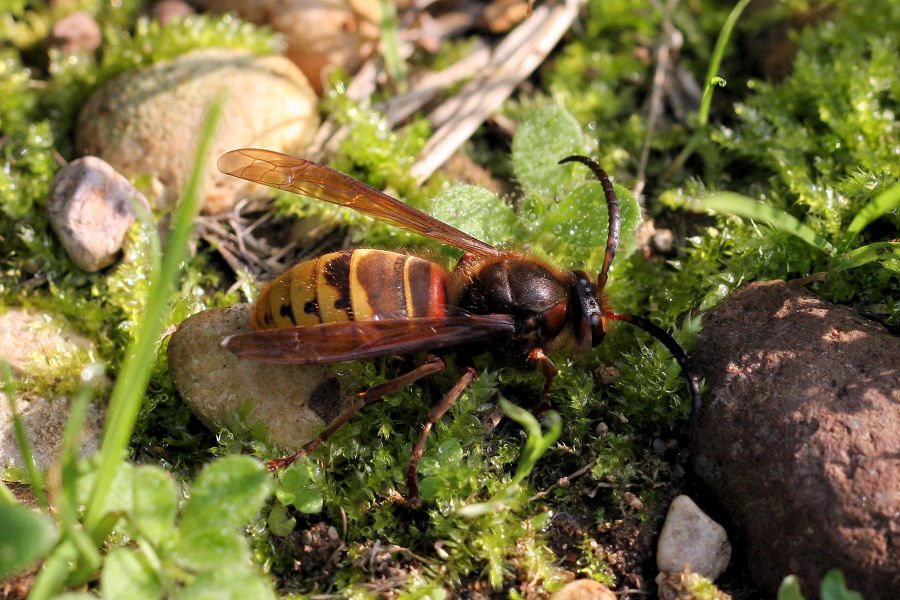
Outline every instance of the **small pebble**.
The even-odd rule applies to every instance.
[[[194,14],[194,11],[191,6],[181,0],[161,0],[153,5],[151,11],[151,16],[161,24],[165,25],[173,21],[179,20]]]
[[[47,41],[50,46],[59,48],[63,53],[92,52],[100,46],[102,39],[100,27],[91,15],[84,11],[78,11],[60,19],[51,28]]]
[[[562,588],[556,592],[551,596],[551,600],[616,600],[616,595],[605,585],[592,579],[578,579],[568,583]]]
[[[125,177],[115,171],[108,163],[96,157],[88,156],[75,160],[60,171],[51,184],[48,201],[50,223],[73,262],[82,269],[89,272],[96,272],[114,263],[129,230],[136,218],[134,203],[139,203],[149,210],[149,202]]]
[[[658,229],[653,233],[652,240],[653,245],[657,252],[664,254],[666,254],[672,251],[674,243],[674,237],[672,231],[668,229]]]
[[[731,554],[731,547],[724,528],[709,517],[686,494],[675,498],[667,514],[657,546],[657,564],[659,571],[667,573],[678,573],[688,569],[714,581],[727,567]]]

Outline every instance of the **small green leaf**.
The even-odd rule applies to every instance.
[[[157,574],[152,567],[146,557],[136,550],[125,548],[118,548],[111,551],[107,556],[101,578],[102,599],[107,600],[126,598],[133,600],[156,600],[163,596],[164,590]]]
[[[801,592],[798,578],[794,575],[786,576],[779,587],[777,594],[777,600],[805,600]]]
[[[583,154],[586,150],[585,138],[578,122],[568,111],[561,107],[548,107],[533,112],[520,126],[513,140],[512,147],[512,160],[515,173],[526,194],[546,195],[555,193],[559,187],[571,180],[571,167],[559,165],[557,161],[574,154]]]
[[[294,500],[291,504],[299,511],[303,513],[316,513],[321,512],[323,505],[323,497],[316,490],[310,489],[304,489],[297,492]]]
[[[238,565],[201,574],[190,584],[181,589],[174,596],[174,600],[274,600],[275,596],[270,583],[263,575],[244,565]]]
[[[298,461],[283,472],[276,488],[276,496],[283,505],[292,505],[301,512],[308,513],[316,513],[322,510],[323,498],[316,490],[311,488],[311,480],[309,470],[309,463],[305,461]]]
[[[276,503],[272,508],[268,516],[267,522],[270,530],[274,535],[283,536],[289,535],[293,530],[296,525],[296,519],[292,517],[288,516],[287,508],[284,504]]]
[[[831,569],[823,578],[821,582],[820,591],[821,600],[863,600],[863,596],[857,592],[849,590],[846,586],[844,577],[841,571],[837,569]]]
[[[134,499],[133,520],[140,533],[146,537],[151,543],[158,547],[167,539],[171,538],[178,507],[178,491],[174,480],[168,473],[157,467],[147,465],[136,467],[134,475]]]
[[[236,529],[244,525],[257,515],[269,493],[271,480],[263,467],[254,459],[244,456],[227,456],[211,463],[199,474],[191,488],[189,497],[184,507],[180,528],[183,534],[191,535],[194,530],[217,529]]]
[[[12,573],[47,555],[55,543],[58,535],[53,521],[49,516],[38,513],[23,505],[17,504],[0,504],[0,531],[4,532],[0,538],[0,580]]]

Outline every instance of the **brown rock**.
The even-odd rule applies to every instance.
[[[174,21],[180,20],[194,14],[193,8],[185,2],[181,0],[161,0],[153,4],[151,11],[152,17],[164,25]]]
[[[757,584],[773,595],[785,575],[798,574],[806,591],[818,590],[820,578],[831,568],[842,568],[850,588],[861,591],[867,600],[894,599],[900,580],[900,340],[848,308],[830,304],[801,288],[779,281],[750,284],[735,293],[704,318],[702,340],[691,361],[708,386],[701,417],[691,436],[692,467],[733,522],[735,537],[742,538],[749,570]]]

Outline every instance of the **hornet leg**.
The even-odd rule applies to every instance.
[[[447,393],[430,411],[422,432],[411,455],[406,474],[410,506],[416,508],[421,505],[417,476],[418,472],[418,464],[423,454],[427,438],[435,424],[461,395],[467,386],[473,381],[477,374],[474,368],[468,367],[463,375]]]
[[[358,395],[356,402],[335,419],[328,427],[321,432],[317,438],[307,443],[291,456],[270,460],[267,465],[268,471],[275,471],[289,465],[314,451],[333,434],[344,425],[365,405],[376,401],[387,395],[405,387],[426,376],[443,371],[446,367],[445,363],[441,358],[434,357],[411,371],[383,384],[374,387]]]

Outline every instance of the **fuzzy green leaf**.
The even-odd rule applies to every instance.
[[[190,535],[198,531],[210,529],[214,530],[235,529],[243,526],[258,513],[269,493],[270,479],[265,470],[257,461],[249,457],[234,455],[219,459],[208,465],[199,475],[192,486],[189,497],[184,507],[180,526],[183,534]]]
[[[179,565],[185,568],[197,571],[205,571],[216,568],[224,564],[236,565],[245,563],[249,558],[249,551],[243,535],[235,530],[210,528],[200,530],[192,529],[183,532],[174,549],[174,554]]]
[[[118,548],[111,551],[107,557],[101,578],[102,599],[107,600],[126,598],[134,600],[157,600],[163,596],[164,590],[158,576],[145,556],[135,550],[124,548]]]
[[[608,230],[608,209],[601,183],[597,181],[585,181],[572,188],[559,202],[547,217],[545,223],[561,241],[575,246],[591,248],[605,247]],[[621,218],[619,256],[627,256],[635,248],[635,235],[642,222],[642,215],[640,207],[631,193],[617,185],[615,190],[619,205]]]
[[[110,519],[117,515],[131,513],[133,508],[134,488],[134,466],[130,463],[123,461],[116,466],[113,478],[110,483],[108,491],[101,504],[99,516],[103,519]],[[90,459],[91,470],[78,480],[77,491],[79,502],[84,503],[90,495],[96,484],[98,470],[99,456],[96,455]]]
[[[52,519],[21,504],[0,504],[0,530],[3,534],[0,538],[0,580],[19,569],[46,555],[56,542],[57,532]]]
[[[173,535],[173,528],[178,506],[178,491],[174,480],[168,473],[157,467],[147,465],[136,467],[134,475],[134,497],[133,520],[140,533],[157,547]]]
[[[524,121],[517,132],[512,144],[512,160],[515,173],[526,194],[550,195],[571,179],[571,168],[559,165],[557,161],[574,154],[583,154],[586,149],[585,139],[582,133],[580,125],[570,113],[561,107],[547,107],[534,112]]]
[[[181,589],[174,596],[174,600],[244,600],[248,599],[261,600],[274,600],[275,596],[269,581],[259,573],[246,566],[236,565],[201,574],[190,584]]]
[[[496,194],[482,187],[471,185],[460,185],[449,188],[434,200],[432,208],[429,212],[432,216],[477,238],[493,245],[501,244],[510,240],[515,216],[511,208],[504,203]]]
[[[180,526],[180,537],[174,549],[179,565],[196,570],[207,570],[226,563],[241,563],[248,559],[247,544],[238,530],[258,514],[270,490],[270,477],[256,460],[246,456],[232,455],[217,460],[206,467],[195,480],[183,510]]]

